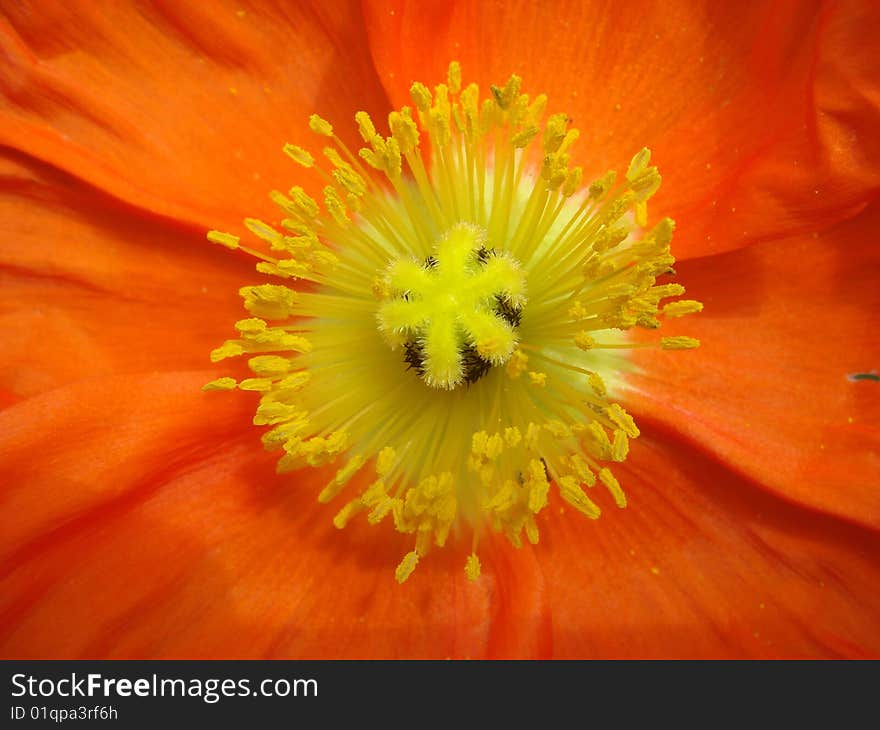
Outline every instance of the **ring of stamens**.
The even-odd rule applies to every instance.
[[[286,282],[243,287],[240,291],[251,317],[235,324],[239,334],[210,354],[213,361],[247,354],[254,378],[219,377],[206,390],[242,389],[261,393],[254,424],[269,427],[262,439],[266,448],[283,450],[278,472],[338,463],[338,471],[317,497],[327,503],[347,489],[353,493],[333,519],[339,529],[360,514],[372,525],[390,518],[397,530],[414,536],[414,545],[397,566],[396,580],[404,582],[432,545],[443,546],[453,531],[470,530],[473,548],[464,568],[469,579],[480,577],[477,542],[486,528],[502,533],[515,545],[540,539],[536,516],[547,507],[552,486],[563,500],[590,519],[599,517],[601,498],[589,491],[601,484],[617,507],[626,507],[626,497],[608,465],[627,459],[629,440],[640,435],[633,418],[614,400],[624,388],[631,348],[693,349],[699,341],[679,335],[638,342],[628,332],[634,328],[657,329],[663,320],[701,311],[701,303],[681,298],[683,286],[656,280],[673,274],[672,221],[664,218],[648,229],[647,201],[661,185],[646,148],[635,155],[621,180],[611,171],[584,187],[581,167],[570,168],[570,152],[578,136],[564,113],[543,118],[547,98],[522,95],[517,75],[482,99],[475,83],[463,88],[458,63],[452,63],[447,84],[411,86],[414,105],[389,114],[390,137],[381,136],[366,112],[355,116],[365,146],[354,155],[321,117],[311,117],[310,128],[327,143],[323,166],[304,148],[288,144],[284,150],[294,161],[324,178],[323,207],[300,187],[270,194],[284,214],[280,230],[254,218],[244,224],[266,247],[245,247],[236,235],[211,230],[208,240],[258,258],[257,270]],[[419,377],[401,374],[407,364]]]

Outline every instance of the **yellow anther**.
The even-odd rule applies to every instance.
[[[524,123],[529,124],[537,124],[541,119],[546,109],[548,98],[545,94],[539,94],[529,106],[526,112]]]
[[[630,234],[629,228],[623,226],[612,228],[605,228],[599,233],[593,243],[593,248],[595,252],[603,253],[616,247],[622,243]]]
[[[379,453],[376,463],[376,472],[381,477],[387,476],[391,470],[396,460],[397,456],[395,449],[386,445]]]
[[[270,378],[285,375],[289,372],[291,365],[291,361],[287,358],[271,355],[263,355],[249,359],[248,365],[252,372],[259,376]]]
[[[451,137],[451,127],[448,114],[445,114],[436,106],[431,109],[429,113],[432,129],[432,139],[433,143],[442,148],[449,144]]]
[[[237,321],[234,325],[235,329],[246,336],[260,333],[264,333],[268,331],[267,323],[263,320],[258,318],[249,318]]]
[[[373,149],[367,148],[362,148],[358,151],[358,155],[371,167],[378,170],[384,170],[385,166],[385,159],[382,150],[384,150],[385,143],[383,139],[377,135],[372,142]]]
[[[395,578],[400,585],[407,580],[415,569],[419,560],[419,556],[418,552],[414,550],[406,554],[397,567],[395,573]]]
[[[541,428],[539,424],[533,422],[529,422],[526,429],[526,433],[524,439],[524,444],[527,449],[532,450],[536,448],[541,432]]]
[[[651,154],[649,148],[643,148],[632,158],[626,174],[627,181],[631,182],[636,179],[647,169],[650,162]]]
[[[575,478],[571,476],[565,476],[558,480],[558,485],[560,493],[564,500],[590,519],[598,519],[601,513],[600,509],[583,491]]]
[[[661,339],[661,347],[665,350],[671,350],[694,349],[700,347],[700,341],[695,338],[683,336],[676,336],[674,337],[665,337]]]
[[[366,461],[366,459],[361,453],[352,457],[336,474],[333,479],[320,493],[318,497],[319,502],[324,503],[328,502],[340,493],[340,492],[357,472],[361,469]]]
[[[515,379],[519,378],[522,374],[528,370],[528,357],[525,353],[518,349],[513,352],[507,364],[506,369],[507,374],[512,378]]]
[[[386,141],[383,154],[384,169],[388,176],[393,179],[400,176],[402,172],[402,167],[401,150],[398,142],[393,136]]]
[[[608,490],[611,494],[616,504],[619,508],[625,508],[628,504],[624,493],[617,480],[608,468],[602,468],[599,472],[599,478],[602,483]]]
[[[207,238],[210,242],[218,244],[230,249],[235,250],[239,248],[240,238],[231,234],[226,233],[219,231],[212,230],[207,233]]]
[[[557,156],[567,153],[578,138],[579,138],[580,134],[579,130],[575,129],[570,129],[565,134],[561,143],[556,151]]]
[[[502,436],[499,434],[495,434],[488,438],[486,443],[485,454],[489,460],[496,460],[504,450],[504,442]]]
[[[679,300],[665,305],[662,310],[663,314],[670,317],[680,317],[689,314],[699,312],[703,310],[703,304],[695,300]]]
[[[614,437],[611,449],[611,456],[614,461],[619,462],[625,461],[629,451],[629,446],[627,434],[621,429],[619,429],[614,431]]]
[[[298,216],[298,210],[292,201],[279,191],[273,189],[269,194],[270,199],[286,214],[290,216]],[[271,242],[272,247],[276,250],[285,250],[280,240]],[[285,220],[294,222],[295,218],[285,218]]]
[[[517,446],[522,439],[522,435],[518,427],[505,427],[504,435],[504,439],[507,446],[511,448]]]
[[[610,458],[611,447],[611,443],[606,431],[600,423],[596,421],[592,421],[584,428],[584,434],[590,441],[592,453],[599,459],[605,459]]]
[[[449,100],[449,90],[447,84],[439,84],[435,86],[434,95],[434,103],[432,109],[440,117],[448,121],[451,110],[451,104]]]
[[[655,225],[646,238],[648,240],[643,240],[643,244],[653,243],[665,247],[670,243],[674,230],[675,224],[673,220],[669,218],[664,218]]]
[[[410,92],[411,96],[417,108],[420,112],[427,113],[432,104],[433,98],[431,93],[427,86],[419,82],[416,82],[411,85]]]
[[[339,166],[333,171],[332,175],[335,181],[356,199],[362,197],[365,193],[367,189],[366,181],[356,172],[352,169],[350,165],[345,164],[344,166]]]
[[[202,388],[203,391],[222,391],[235,389],[237,386],[235,379],[228,377],[222,377],[205,384]]]
[[[589,187],[589,197],[595,200],[601,200],[611,190],[616,180],[616,171],[609,171],[603,176],[592,183]]]
[[[583,171],[581,167],[576,167],[569,171],[562,186],[562,195],[566,198],[570,197],[581,188],[583,176]]]
[[[578,321],[584,319],[590,315],[588,311],[580,301],[575,301],[569,308],[567,312],[568,318],[574,321]]]
[[[529,515],[525,522],[525,529],[528,541],[533,545],[538,545],[540,534],[536,523],[533,516]]]
[[[452,61],[449,65],[448,69],[447,80],[449,90],[451,94],[457,94],[461,91],[462,77],[461,67],[459,61]]]
[[[591,487],[596,483],[596,478],[586,461],[580,454],[574,453],[569,460],[570,465],[578,479],[589,487]]]
[[[286,394],[298,392],[308,384],[311,378],[311,373],[307,371],[300,371],[292,374],[283,379],[279,384],[279,394],[283,393]]]
[[[419,131],[412,117],[408,108],[405,107],[401,112],[392,112],[389,116],[389,127],[402,155],[409,154],[419,143]]]
[[[596,395],[603,397],[607,394],[607,389],[603,380],[599,374],[595,372],[590,372],[588,376],[588,382]]]
[[[486,455],[488,446],[488,434],[484,431],[480,431],[473,434],[472,437],[471,449],[472,453],[478,456],[482,456]]]
[[[350,520],[365,508],[360,499],[355,499],[348,503],[334,516],[333,521],[334,526],[338,529],[344,529]]]
[[[331,137],[333,136],[333,128],[331,124],[317,114],[312,114],[309,119],[309,127],[313,132],[322,136]]]
[[[259,405],[253,421],[254,425],[273,425],[297,420],[303,416],[303,412],[298,406],[277,402],[263,400]]]
[[[243,334],[262,333],[268,331],[267,323],[262,319],[254,317],[240,320],[236,322],[234,326],[236,330]]]
[[[576,334],[574,340],[577,347],[582,350],[587,351],[592,349],[596,345],[594,338],[584,331],[581,331]]]
[[[566,131],[568,123],[568,116],[563,113],[559,113],[551,116],[547,121],[544,131],[542,147],[546,155],[555,153],[559,148],[565,138]]]
[[[531,512],[537,513],[547,504],[547,497],[549,490],[549,483],[544,465],[540,460],[532,459],[528,465],[528,476],[526,480],[526,485],[528,489],[528,507]]]
[[[325,207],[337,224],[343,227],[347,227],[350,221],[347,212],[347,207],[340,196],[337,190],[331,186],[324,187],[324,199]]]
[[[513,147],[519,149],[524,148],[529,145],[534,138],[539,134],[539,128],[535,125],[530,125],[514,135],[511,139],[511,143]]]
[[[322,151],[327,160],[336,168],[346,168],[351,169],[349,164],[344,160],[336,149],[332,147],[325,147]]]
[[[481,565],[478,556],[473,552],[466,560],[465,567],[465,572],[466,576],[469,581],[475,581],[480,577],[481,571]]]
[[[232,341],[227,341],[222,346],[217,348],[210,353],[210,360],[215,363],[229,357],[234,357],[243,354],[244,348],[236,342]]]
[[[648,172],[644,173],[641,177],[631,183],[631,188],[635,195],[635,201],[642,203],[654,195],[661,185],[661,177],[655,168],[650,168]]]
[[[572,434],[570,427],[562,421],[558,419],[553,419],[548,421],[544,424],[544,428],[556,439],[561,439],[570,437]]]
[[[606,414],[612,422],[626,433],[629,437],[636,438],[639,436],[639,431],[632,417],[617,403],[612,403],[606,410]]]
[[[401,517],[403,509],[403,503],[401,499],[382,496],[372,507],[367,519],[369,524],[374,525],[378,524],[382,521],[390,514],[396,526],[400,524]]]
[[[508,109],[508,122],[511,128],[517,128],[524,125],[528,125],[529,97],[527,94],[518,94]]]
[[[308,168],[313,167],[315,161],[312,155],[304,149],[298,146],[290,144],[285,144],[283,150],[290,158],[302,166]]]
[[[294,418],[287,419],[263,434],[261,440],[265,448],[270,449],[281,449],[287,442],[299,438],[305,433],[309,426],[309,421],[302,412],[294,414]]]
[[[246,218],[244,222],[246,226],[254,235],[270,244],[274,248],[279,251],[282,247],[280,245],[283,236],[277,231],[267,224],[257,219]]]
[[[487,134],[495,124],[500,114],[500,109],[493,99],[484,99],[480,107],[479,122],[479,132],[483,135]]]
[[[528,374],[532,385],[540,387],[545,387],[546,385],[547,377],[546,373],[530,371]]]
[[[479,131],[479,89],[477,85],[472,83],[467,86],[461,93],[459,101],[463,116],[464,126],[464,133],[469,138],[473,138]]]
[[[313,219],[318,216],[319,210],[317,203],[299,186],[294,186],[289,192],[296,211],[306,219]]]
[[[355,114],[355,118],[358,128],[358,130],[364,142],[369,144],[377,134],[376,129],[369,114],[364,111],[360,111]]]
[[[655,301],[659,301],[661,299],[674,296],[679,296],[685,293],[685,289],[682,285],[675,283],[651,287],[650,292]]]
[[[507,110],[519,94],[522,79],[513,73],[510,77],[504,87],[491,86],[491,90],[498,107],[503,110]]]

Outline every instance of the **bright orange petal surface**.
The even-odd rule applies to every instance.
[[[225,253],[204,241],[204,233],[164,225],[48,167],[7,151],[0,154],[0,317],[4,335],[0,343],[0,386],[8,403],[78,379],[122,373],[148,373],[158,370],[202,369],[208,365],[208,355],[243,315],[237,289],[257,276],[246,257]]]
[[[316,503],[319,474],[274,475],[274,456],[261,451],[255,431],[246,423],[253,404],[245,399],[197,392],[210,371],[85,381],[18,404],[0,414],[0,483],[2,487],[2,590],[0,594],[0,655],[11,657],[425,657],[546,656],[550,649],[550,629],[543,578],[532,553],[486,545],[487,577],[473,585],[463,577],[464,545],[430,556],[403,589],[393,581],[393,566],[410,547],[407,537],[355,523],[341,533],[331,523],[333,508]]]
[[[444,82],[449,59],[461,60],[466,77],[485,86],[504,81],[512,71],[524,77],[524,91],[548,93],[552,111],[567,111],[582,134],[574,155],[591,175],[625,167],[630,157],[643,146],[650,146],[665,181],[652,206],[678,220],[675,254],[680,258],[724,251],[773,237],[821,227],[857,212],[880,187],[880,77],[875,73],[880,64],[880,5],[869,1],[821,5],[804,1],[728,3],[695,0],[621,3],[447,2],[366,2],[370,43],[380,76],[395,104],[407,103],[411,81]]]
[[[127,203],[208,228],[239,225],[241,219],[275,211],[267,199],[268,189],[289,187],[294,174],[307,183],[308,177],[280,152],[283,144],[310,137],[306,123],[312,111],[347,122],[339,128],[344,139],[357,137],[350,118],[359,108],[381,113],[388,105],[374,76],[357,3],[168,3],[60,2],[5,5],[0,14],[0,143],[59,167]]]
[[[242,311],[234,290],[255,280],[249,263],[204,244],[202,226],[236,229],[244,215],[275,217],[265,191],[307,178],[279,152],[282,141],[302,141],[311,110],[329,116],[348,140],[352,112],[388,110],[369,50],[395,103],[404,103],[410,80],[440,81],[451,57],[484,84],[516,71],[575,116],[587,165],[619,166],[644,143],[653,147],[666,183],[655,207],[678,217],[677,254],[688,257],[820,227],[857,213],[878,190],[876,14],[872,4],[699,4],[564,8],[555,17],[541,4],[427,4],[368,7],[370,50],[358,7],[60,4],[4,8],[0,16],[0,180],[0,454],[0,655],[20,657],[205,657],[878,656],[877,532],[880,522],[880,382],[855,377],[878,367],[877,207],[815,238],[810,235],[680,264],[679,276],[707,310],[663,331],[701,337],[702,349],[678,354],[642,351],[626,402],[646,431],[619,473],[632,506],[594,523],[554,514],[538,548],[516,551],[492,539],[480,544],[485,576],[474,585],[463,580],[464,544],[427,558],[402,590],[393,583],[393,566],[409,546],[406,537],[356,524],[339,533],[315,498],[320,474],[278,478],[249,423],[253,402],[198,390],[221,373],[199,369]]]
[[[732,468],[749,475],[778,494],[820,510],[880,528],[880,382],[857,377],[880,369],[880,339],[877,335],[880,307],[880,251],[876,244],[880,207],[874,206],[859,217],[817,237],[806,236],[725,255],[676,264],[679,280],[687,284],[687,294],[706,303],[703,313],[664,324],[663,334],[679,332],[701,338],[701,348],[685,353],[636,351],[644,372],[630,381],[635,391],[625,398],[636,414],[663,422],[667,427],[695,441]]]
[[[584,657],[667,658],[880,657],[880,566],[875,558],[880,552],[879,534],[784,503],[683,444],[645,428],[626,463],[615,469],[631,501],[627,510],[617,510],[609,498],[601,501],[606,512],[598,522],[586,524],[577,513],[556,514],[535,552],[545,572],[552,618],[554,655],[567,658]]]

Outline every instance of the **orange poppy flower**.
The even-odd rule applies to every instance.
[[[9,6],[0,10],[0,318],[0,484],[2,491],[0,643],[4,657],[880,657],[880,340],[875,336],[880,260],[872,235],[880,222],[879,14],[873,3],[716,3],[695,1],[669,4],[513,3],[166,4],[65,3]],[[312,111],[332,121],[350,147],[358,141],[352,115],[364,109],[376,118],[407,103],[410,82],[441,80],[453,58],[483,87],[515,72],[570,114],[582,135],[575,157],[586,173],[625,168],[633,151],[650,146],[665,178],[651,206],[676,219],[676,272],[706,311],[662,332],[698,336],[703,348],[671,359],[660,350],[636,349],[621,399],[642,430],[617,472],[631,506],[588,525],[554,496],[539,546],[514,549],[500,538],[481,541],[482,576],[469,582],[460,568],[472,546],[458,541],[424,561],[403,587],[388,575],[412,540],[354,521],[342,532],[330,522],[335,511],[315,502],[322,474],[275,475],[275,457],[259,447],[248,396],[202,393],[202,384],[219,376],[206,357],[241,315],[236,290],[255,281],[251,263],[204,242],[207,228],[241,232],[244,217],[276,218],[265,192],[297,181],[308,189],[322,183],[279,153],[282,143],[304,138]]]

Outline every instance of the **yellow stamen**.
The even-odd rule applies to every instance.
[[[467,557],[465,568],[465,573],[469,581],[474,581],[480,577],[481,571],[481,565],[478,556],[474,553]]]
[[[700,341],[694,338],[682,336],[678,336],[676,337],[668,337],[662,338],[661,343],[662,349],[668,350],[693,349],[699,347]]]
[[[285,281],[240,288],[249,317],[235,324],[240,335],[210,353],[213,361],[246,354],[254,378],[213,380],[204,390],[245,390],[260,394],[254,424],[268,427],[262,438],[265,448],[282,450],[278,473],[333,464],[336,471],[317,497],[324,503],[349,492],[332,521],[341,530],[353,519],[390,524],[414,541],[394,573],[397,582],[405,582],[428,551],[470,532],[473,548],[463,570],[470,581],[481,575],[476,538],[486,528],[504,535],[515,545],[540,542],[537,516],[547,508],[552,491],[591,520],[608,504],[626,507],[626,496],[608,465],[625,460],[639,428],[617,401],[624,391],[632,348],[693,349],[700,343],[691,337],[632,338],[629,329],[655,330],[663,318],[700,312],[701,303],[682,299],[683,286],[656,281],[671,271],[673,221],[663,218],[649,229],[647,203],[662,183],[647,148],[636,153],[622,178],[609,171],[584,187],[584,170],[571,165],[579,133],[565,113],[543,118],[548,99],[520,94],[522,80],[515,75],[483,96],[476,84],[463,85],[460,64],[452,63],[445,82],[431,89],[418,82],[410,88],[414,106],[390,112],[385,138],[365,111],[354,116],[364,147],[350,152],[325,119],[313,114],[308,125],[320,139],[312,150],[288,143],[283,151],[309,174],[317,199],[298,186],[269,194],[282,213],[281,227],[250,218],[244,224],[258,242],[252,249],[231,234],[209,231],[209,241],[257,258],[257,270]],[[604,491],[584,492],[599,483]]]

